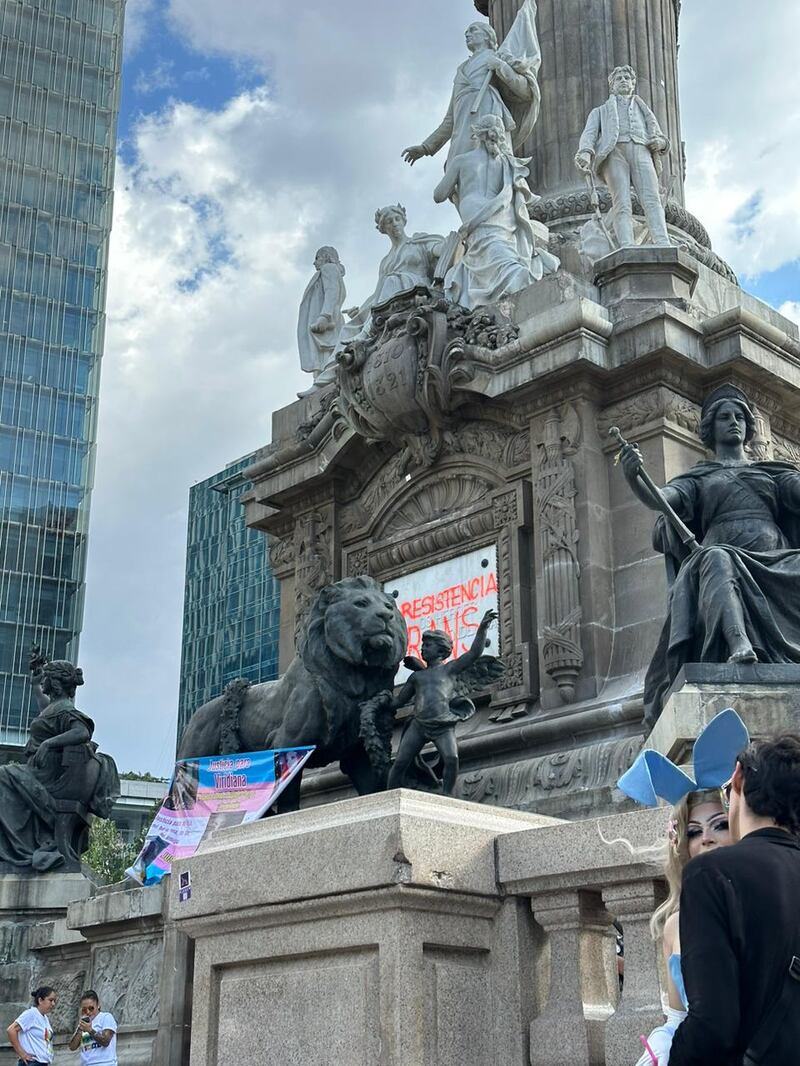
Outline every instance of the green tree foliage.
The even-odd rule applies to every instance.
[[[142,846],[146,829],[131,843],[126,843],[112,820],[95,818],[90,828],[88,849],[83,856],[83,862],[97,874],[104,884],[113,884],[125,880],[125,871],[133,862]]]
[[[123,773],[120,773],[120,779],[156,783],[162,784],[165,783],[165,779],[153,775],[148,772],[127,771]]]

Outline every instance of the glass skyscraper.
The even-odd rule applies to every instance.
[[[33,708],[27,674],[28,651],[35,641],[50,658],[76,659],[82,622],[87,526],[93,477],[100,362],[103,348],[105,299],[125,0],[0,0],[0,744],[23,742]]]
[[[246,456],[190,489],[178,731],[178,742],[192,713],[205,702],[221,693],[229,682],[241,677],[255,683],[275,679],[278,673],[279,616],[280,597],[279,584],[270,570],[266,535],[246,527],[240,498],[251,486],[242,473],[254,460],[254,455]]]

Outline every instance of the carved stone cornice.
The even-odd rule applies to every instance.
[[[772,443],[773,458],[776,460],[793,463],[800,468],[800,443],[791,440],[779,434],[773,434]]]
[[[599,435],[603,444],[607,441],[611,425],[617,426],[624,436],[634,435],[645,426],[659,420],[666,420],[696,435],[699,431],[700,421],[700,405],[662,385],[655,387],[626,398],[607,407],[599,414],[597,421]]]
[[[486,509],[404,539],[399,542],[375,548],[370,555],[370,564],[373,575],[388,575],[411,564],[427,564],[435,556],[451,553],[455,547],[465,551],[470,550],[480,540],[489,541],[494,530],[493,517],[490,510]]]
[[[796,419],[789,419],[781,412],[771,412],[770,420],[771,426],[774,432],[786,438],[792,442],[800,442],[800,422]]]
[[[528,464],[530,460],[530,439],[528,427],[504,429],[498,424],[482,421],[459,424],[443,436],[439,464],[434,472],[437,481],[450,480],[457,472],[461,477],[485,481],[491,492],[497,486],[497,476],[491,477],[489,472],[510,472]],[[345,536],[378,522],[381,535],[388,530],[391,521],[382,513],[404,483],[404,457],[398,453],[387,460],[358,497],[342,507],[342,531]],[[469,489],[463,484],[458,491],[454,485],[448,492],[457,492],[463,506],[468,506]],[[413,483],[402,492],[403,501],[409,500],[414,494]],[[429,510],[428,522],[440,516],[441,511]],[[457,470],[447,461],[459,459]],[[449,513],[459,504],[455,499]]]
[[[551,198],[542,198],[533,207],[531,213],[535,219],[546,224],[551,224],[578,216],[591,216],[594,210],[588,189]],[[675,200],[669,200],[665,207],[667,222],[689,235],[701,246],[707,248],[711,247],[710,237],[703,224]],[[603,184],[598,189],[601,210],[606,213],[612,210],[612,202],[610,192]],[[633,192],[633,206],[636,213],[643,216],[643,211],[637,196]]]

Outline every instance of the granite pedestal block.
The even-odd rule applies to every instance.
[[[718,664],[687,664],[680,673],[667,698],[664,709],[645,745],[661,752],[679,764],[690,763],[693,741],[718,712],[732,706],[744,721],[752,737],[760,737],[787,730],[800,731],[800,665],[758,664],[750,665]]]
[[[552,819],[400,790],[285,815],[223,832],[173,872],[169,911],[177,930],[188,934],[195,946],[191,1066],[220,1066],[234,1062],[260,1062],[273,1054],[288,1066],[435,1064],[445,1066],[528,1066],[528,1027],[538,999],[534,967],[537,932],[528,907],[499,893],[495,876],[495,840],[504,833],[555,823]],[[180,903],[176,886],[184,869],[191,874],[191,899]]]

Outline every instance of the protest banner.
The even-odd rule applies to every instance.
[[[139,855],[125,874],[141,885],[156,885],[170,870],[175,859],[189,857],[196,852],[201,842],[220,829],[247,823],[262,818],[307,761],[313,751],[312,746],[182,760],[177,762],[167,795],[148,832]]]
[[[448,633],[453,642],[452,658],[458,657],[468,651],[483,614],[489,609],[497,609],[498,595],[496,545],[486,547],[386,582],[383,590],[393,596],[400,612],[406,621],[408,633],[407,655],[419,658],[421,654],[421,639],[427,629],[438,629]],[[411,672],[401,665],[395,683],[403,682]]]

